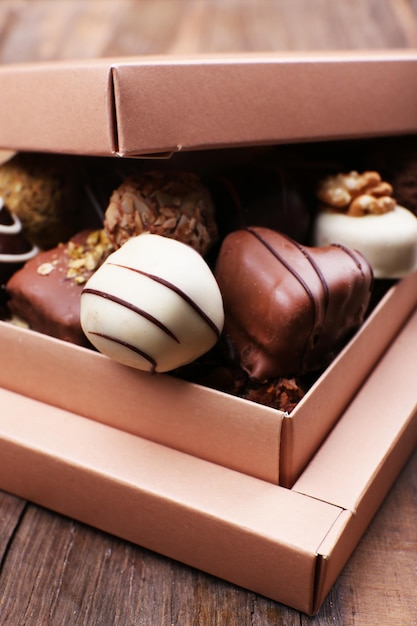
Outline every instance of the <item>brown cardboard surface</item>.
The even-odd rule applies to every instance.
[[[43,402],[60,407],[120,429],[252,475],[277,483],[279,472],[279,444],[283,413],[164,375],[153,376],[121,365],[98,353],[33,332],[0,322],[0,341],[3,357],[0,356],[0,385]],[[28,372],[26,376],[21,375],[22,371]]]
[[[8,409],[0,414],[0,487],[20,496],[228,580],[310,614],[317,611],[367,525],[417,441],[417,421],[410,403],[412,389],[408,391],[408,400],[395,411],[386,411],[383,427],[374,419],[366,420],[358,429],[358,421],[366,419],[360,403],[352,403],[326,442],[315,456],[292,490],[281,487],[194,457],[0,388],[0,403]],[[367,412],[380,395],[380,385],[388,371],[392,374],[398,364],[398,356],[409,352],[410,331],[415,336],[417,321],[416,314],[381,363],[364,388]],[[354,503],[355,509],[346,508],[340,502]],[[355,469],[353,481],[348,480],[352,465]],[[369,440],[374,451],[369,455]]]
[[[343,419],[338,422],[323,445],[319,454],[315,456],[294,486],[294,490],[337,504],[343,508],[355,512],[369,488],[369,484],[378,473],[387,471],[387,467],[381,468],[381,458],[385,458],[403,438],[405,428],[409,436],[400,449],[405,460],[417,441],[417,397],[415,383],[417,376],[417,353],[411,348],[417,342],[417,313],[415,312],[344,413]],[[346,447],[352,452],[348,457],[344,452]]]
[[[0,342],[2,346],[0,385],[8,389],[201,458],[273,483],[290,487],[326,437],[375,364],[387,348],[417,304],[417,272],[393,287],[361,330],[290,415],[285,415],[279,411],[164,375],[153,376],[121,365],[98,353],[5,323],[0,321]]]
[[[416,53],[409,51],[403,53],[378,53],[247,55],[211,57],[193,59],[151,60],[139,63],[114,64],[113,73],[118,130],[118,152],[126,156],[146,152],[160,152],[223,146],[263,144],[279,142],[403,133],[417,128],[417,111],[415,105],[415,92],[417,88]]]
[[[253,590],[306,612],[312,611],[316,568],[316,550],[341,513],[340,508],[170,449],[8,391],[0,389],[0,403],[9,410],[0,413],[0,487],[44,506]]]
[[[88,62],[66,62],[30,64],[14,64],[0,68],[0,89],[2,96],[0,103],[0,147],[16,150],[59,151],[80,154],[87,151],[92,154],[110,154],[114,152],[111,76],[108,62],[90,61]]]
[[[393,483],[397,475],[417,443],[417,397],[415,391],[415,383],[417,372],[417,357],[415,351],[410,348],[417,340],[417,313],[414,313],[397,338],[348,407],[323,445],[293,487],[294,491],[340,506],[344,511],[323,542],[318,552],[323,557],[319,564],[322,572],[317,598],[317,608],[323,602],[331,586],[331,580],[335,579]]]
[[[345,349],[334,361],[292,413],[284,419],[282,428],[280,462],[280,484],[291,487],[294,482],[345,409],[373,368],[417,306],[417,272],[401,281],[387,293],[375,310]]]
[[[336,53],[211,55],[192,57],[146,57],[81,61],[59,61],[31,64],[15,64],[0,68],[0,148],[85,154],[135,156],[145,154],[225,146],[254,145],[322,139],[409,133],[417,130],[417,112],[415,106],[417,51],[371,51]]]

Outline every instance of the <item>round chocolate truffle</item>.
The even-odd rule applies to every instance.
[[[147,232],[175,239],[191,246],[204,256],[217,238],[217,228],[215,220],[215,208],[209,191],[201,182],[198,176],[192,173],[154,171],[129,176],[112,194],[105,215],[104,226],[110,241],[115,249],[119,248],[130,238]]]
[[[311,215],[308,207],[307,194],[302,183],[303,173],[299,174],[297,183],[293,172],[279,164],[271,165],[250,164],[243,166],[231,168],[211,181],[211,187],[217,206],[222,208],[218,218],[219,228],[226,234],[231,231],[250,226],[266,227],[284,233],[303,244],[306,240],[311,220]]]

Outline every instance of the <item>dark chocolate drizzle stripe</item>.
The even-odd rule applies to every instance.
[[[340,249],[344,252],[353,260],[357,267],[360,271],[363,279],[365,279],[365,274],[363,270],[363,266],[361,260],[357,256],[353,250],[346,247],[342,244],[333,243],[332,246]],[[362,255],[362,260],[367,266],[372,276],[373,275],[373,271],[372,267],[367,259]]]
[[[315,271],[322,285],[323,290],[324,294],[325,304],[325,312],[326,314],[329,305],[330,299],[329,287],[327,282],[321,270],[307,249],[305,248],[297,242],[293,240],[285,234],[281,233],[281,235],[296,247],[301,252],[311,265]]]
[[[296,279],[303,287],[310,298],[315,314],[315,321],[314,328],[319,324],[318,315],[318,304],[316,299],[309,286],[298,272],[281,256],[277,250],[252,228],[249,227],[245,229],[250,233],[263,245],[270,251],[273,255]],[[315,263],[311,262],[311,258],[301,246],[296,245],[294,241],[289,238],[285,237],[292,244],[303,253],[303,254],[311,263],[317,273],[317,267]],[[319,274],[319,279],[323,278],[321,272]],[[326,291],[328,295],[328,289],[326,284]]]
[[[111,301],[120,305],[121,306],[126,308],[146,319],[155,325],[161,330],[173,339],[178,343],[180,343],[179,339],[174,335],[172,331],[168,328],[159,320],[144,310],[136,306],[131,303],[120,298],[116,296],[103,291],[90,288],[85,288],[82,292],[82,294],[91,294]]]
[[[263,245],[271,252],[274,256],[302,286],[305,290],[313,307],[314,319],[311,331],[306,342],[301,358],[301,366],[303,369],[308,352],[308,348],[312,349],[319,336],[322,331],[329,303],[329,289],[326,281],[321,271],[306,249],[302,246],[290,238],[280,233],[286,240],[302,253],[305,259],[309,262],[316,273],[322,286],[324,293],[324,307],[320,316],[320,304],[314,295],[309,286],[298,272],[280,255],[278,251],[253,229],[249,227],[245,229],[250,233]]]
[[[362,254],[360,259],[355,252],[351,249],[346,247],[342,244],[331,244],[332,246],[337,248],[341,250],[349,256],[353,261],[359,270],[363,281],[366,281],[366,278],[362,262],[363,261],[368,268],[371,278],[369,282],[369,292],[371,293],[373,289],[374,283],[374,276],[373,269],[371,265],[367,259]],[[364,315],[366,311],[368,304],[366,301],[363,301],[361,309],[361,314]]]
[[[174,292],[182,298],[212,330],[218,339],[220,336],[220,332],[217,326],[203,310],[184,292],[175,285],[158,276],[146,272],[132,267],[110,262],[109,265],[117,266],[144,276],[164,286]]]
[[[151,373],[154,373],[157,365],[156,361],[149,355],[135,346],[113,336],[98,332],[90,331],[89,334],[101,337],[111,342],[113,342],[123,346],[137,354],[143,358],[150,363],[151,367]]]

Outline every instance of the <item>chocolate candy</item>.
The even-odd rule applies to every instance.
[[[10,276],[26,262],[38,253],[37,247],[28,242],[22,232],[22,226],[18,217],[11,214],[5,205],[2,198],[0,196],[0,288],[3,288]]]
[[[73,161],[59,155],[27,153],[19,153],[4,163],[0,164],[0,193],[12,214],[16,215],[22,224],[24,233],[27,238],[41,249],[47,249],[56,246],[59,242],[66,241],[76,232],[81,221],[79,213],[79,193],[78,172]]]
[[[225,316],[224,336],[241,367],[252,377],[261,381],[280,376],[300,375],[327,365],[343,344],[362,323],[370,299],[373,276],[369,264],[361,254],[340,246],[314,248],[303,246],[277,232],[264,228],[249,228],[231,233],[223,242],[216,265],[215,274],[224,300]]]
[[[128,240],[119,250],[110,255],[104,263],[93,275],[84,287],[81,298],[81,325],[90,342],[100,351],[117,361],[135,368],[152,372],[162,372],[172,370],[192,361],[206,352],[218,341],[223,325],[223,308],[221,295],[211,270],[200,254],[189,246],[173,239],[153,234],[143,234]]]
[[[215,221],[213,201],[209,192],[196,174],[185,172],[170,172],[154,171],[129,176],[112,194],[105,215],[104,226],[110,241],[116,250],[131,237],[147,232],[173,238],[191,246],[204,256],[217,239],[217,226]]]
[[[83,285],[93,272],[110,252],[109,244],[102,231],[93,231],[87,230],[77,234],[68,242],[50,250],[42,252],[28,262],[10,278],[5,289],[9,297],[8,308],[12,314],[27,324],[31,329],[74,343],[91,347],[81,329],[80,322],[80,298]]]
[[[328,177],[321,182],[318,188],[318,196],[322,204],[314,222],[312,238],[314,245],[321,246],[337,243],[357,249],[366,256],[373,269],[375,278],[384,279],[400,278],[417,269],[417,218],[412,212],[398,205],[392,195],[394,190],[390,184],[382,180],[377,172],[365,172],[361,174],[354,171],[347,174],[340,174]]]

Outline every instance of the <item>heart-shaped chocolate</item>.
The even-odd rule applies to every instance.
[[[363,255],[339,245],[313,248],[301,245],[282,234],[266,228],[248,228],[230,233],[223,242],[216,265],[215,274],[223,297],[225,313],[224,337],[241,366],[251,377],[261,380],[279,376],[298,375],[321,368],[329,363],[341,346],[362,323],[370,300],[373,281],[372,269]]]

